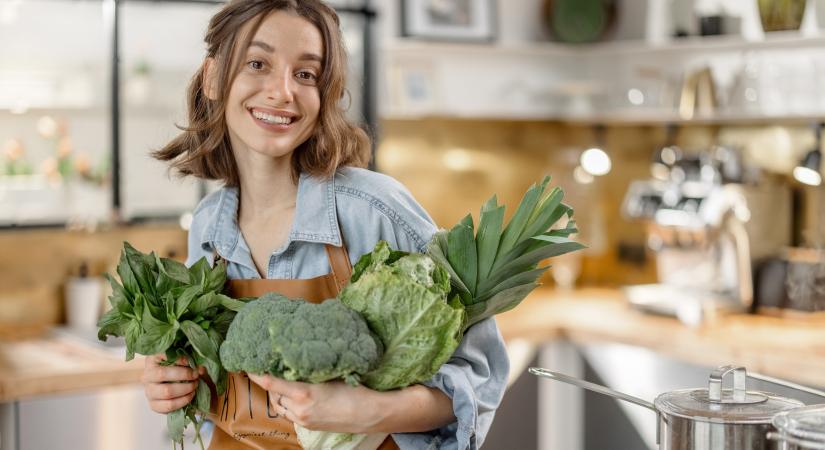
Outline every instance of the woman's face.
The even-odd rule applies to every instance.
[[[248,150],[272,157],[282,157],[288,155],[313,134],[318,118],[320,107],[320,96],[318,82],[321,72],[323,53],[322,37],[318,29],[304,18],[277,10],[266,17],[252,38],[241,67],[231,86],[227,102],[226,117],[231,143],[235,152]]]

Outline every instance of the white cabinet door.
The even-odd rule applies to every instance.
[[[87,393],[46,397],[19,402],[19,450],[164,450],[172,447],[166,433],[165,416],[150,411],[141,386],[129,386],[99,390]]]

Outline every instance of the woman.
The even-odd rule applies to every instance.
[[[206,37],[208,55],[189,87],[189,127],[154,156],[171,163],[182,174],[222,181],[226,186],[205,198],[196,209],[189,235],[189,265],[204,256],[226,260],[230,291],[237,296],[260,295],[270,290],[316,302],[334,296],[348,280],[353,262],[383,238],[395,249],[420,253],[437,228],[404,187],[391,178],[365,170],[369,152],[367,134],[347,122],[339,103],[344,94],[346,61],[337,14],[319,0],[233,0],[212,18]],[[287,381],[270,376],[231,374],[228,393],[220,398],[210,418],[216,425],[210,449],[299,448],[292,423],[323,431],[393,434],[380,448],[475,448],[482,443],[504,391],[508,367],[502,339],[493,320],[486,320],[470,328],[452,359],[429,382],[385,393],[337,382],[314,384]],[[176,366],[161,366],[162,354],[147,359],[143,380],[151,409],[166,414],[192,401],[199,375],[180,360]]]

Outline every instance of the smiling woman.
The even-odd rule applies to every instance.
[[[402,185],[393,179],[363,169],[370,153],[366,133],[348,122],[340,105],[345,88],[346,57],[337,14],[320,0],[232,0],[212,18],[206,37],[209,51],[189,87],[189,123],[178,137],[154,155],[187,175],[223,181],[224,187],[204,198],[194,212],[189,234],[188,262],[224,259],[227,271],[227,292],[234,297],[261,297],[274,292],[302,302],[318,303],[337,296],[350,279],[355,261],[382,241],[403,252],[422,252],[437,229],[431,218]],[[438,373],[424,382],[381,392],[364,386],[353,387],[336,380],[314,383],[282,380],[271,375],[229,373],[226,393],[219,398],[208,418],[216,424],[210,450],[300,449],[295,427],[342,433],[378,434],[380,438],[371,449],[424,448],[476,449],[483,441],[504,392],[509,362],[494,320],[486,318],[469,328],[449,361],[438,365]],[[194,368],[164,365],[164,354],[145,359],[144,386],[152,410],[165,414],[191,403],[194,383],[174,383],[198,376]],[[249,345],[221,351],[261,354],[267,349]],[[272,334],[272,317],[258,317],[263,332]]]

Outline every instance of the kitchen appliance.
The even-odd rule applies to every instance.
[[[563,382],[645,407],[655,412],[657,416],[657,441],[660,450],[780,450],[778,442],[768,439],[768,433],[775,431],[772,420],[776,414],[804,406],[800,401],[760,391],[749,391],[746,387],[747,372],[744,367],[724,366],[716,369],[710,374],[708,388],[685,389],[667,392],[659,395],[653,403],[593,383],[540,368],[530,368],[529,373]],[[733,377],[733,388],[723,389],[723,381],[729,377]]]
[[[777,254],[791,239],[791,194],[787,185],[765,179],[757,183],[748,180],[748,172],[735,151],[723,148],[686,155],[679,147],[664,147],[655,158],[652,168],[653,179],[632,182],[623,202],[622,210],[625,217],[643,224],[646,229],[648,247],[655,252],[658,283],[625,287],[624,292],[630,304],[645,311],[676,316],[688,324],[695,324],[718,312],[747,311],[753,304],[753,283],[752,268],[755,261]]]
[[[768,438],[779,442],[779,450],[825,450],[825,405],[815,405],[778,413],[773,419],[773,425],[779,431],[768,433]]]

